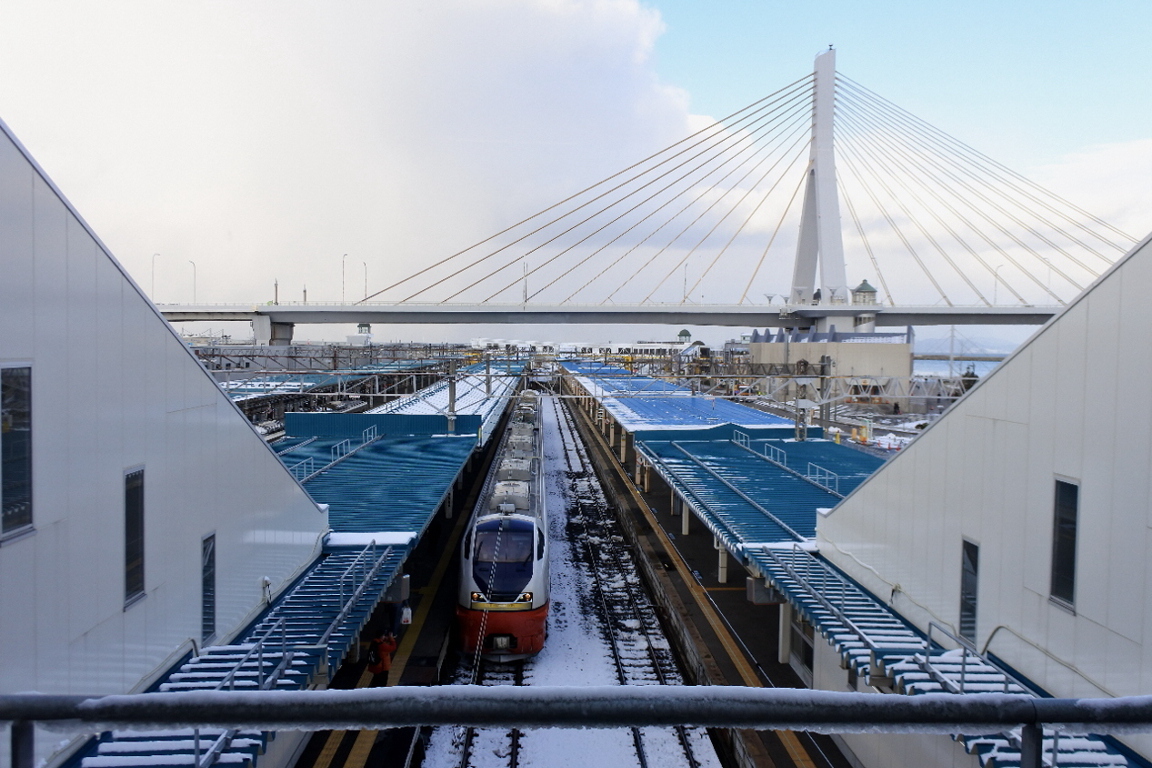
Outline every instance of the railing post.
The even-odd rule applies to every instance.
[[[1020,740],[1021,759],[1020,768],[1043,768],[1043,730],[1040,724],[1029,723],[1022,726]]]
[[[10,730],[11,752],[11,764],[13,768],[33,768],[34,762],[34,722],[26,720],[19,720],[11,723]]]

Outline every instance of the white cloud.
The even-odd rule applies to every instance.
[[[161,302],[191,299],[191,259],[197,263],[199,300],[246,301],[271,299],[272,279],[280,278],[282,298],[297,299],[305,283],[311,300],[337,300],[341,293],[341,254],[348,253],[345,295],[357,299],[364,290],[363,265],[367,261],[370,290],[428,260],[451,253],[687,134],[690,121],[686,94],[659,81],[649,59],[663,26],[657,13],[634,0],[439,0],[435,3],[204,1],[170,5],[141,0],[41,3],[8,3],[0,46],[0,113],[143,287],[149,287],[151,254],[156,252],[156,292]]]
[[[1037,169],[1032,173],[1033,180],[1054,191],[1137,239],[1143,239],[1152,229],[1152,138],[1134,141],[1090,146],[1055,163]]]

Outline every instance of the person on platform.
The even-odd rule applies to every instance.
[[[369,643],[368,660],[368,671],[373,674],[372,687],[380,687],[387,686],[391,667],[392,657],[398,647],[396,636],[390,631],[383,634],[379,634]]]

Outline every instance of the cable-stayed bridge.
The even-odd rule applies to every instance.
[[[430,261],[357,303],[160,307],[171,321],[254,319],[258,339],[288,344],[294,323],[661,323],[859,330],[901,325],[1041,323],[1082,291],[1134,243],[1134,238],[942,132],[836,71],[834,50],[817,55],[814,72],[613,175],[458,252]]]

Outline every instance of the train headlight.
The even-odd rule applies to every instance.
[[[471,593],[471,600],[474,602],[486,602],[486,598],[482,593],[475,591]]]
[[[533,599],[533,592],[524,592],[518,597],[518,602],[526,602],[531,603]]]

